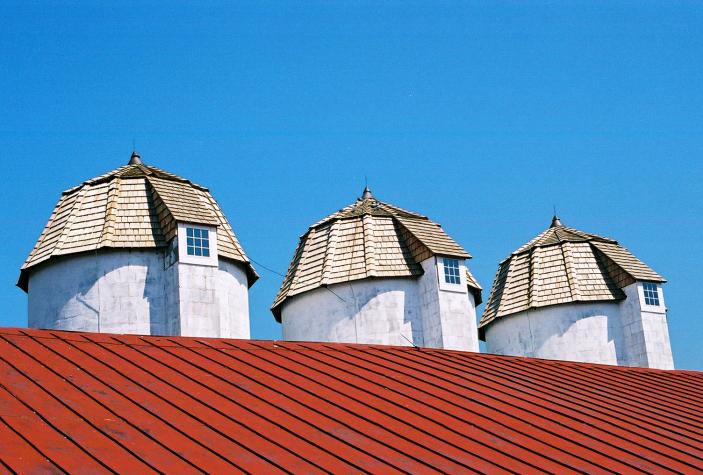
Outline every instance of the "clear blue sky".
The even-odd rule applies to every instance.
[[[3,171],[1,214],[7,230],[0,270],[1,326],[26,326],[26,295],[14,286],[20,265],[33,245],[62,190],[127,162],[134,140],[145,161],[208,186],[223,207],[246,250],[256,261],[285,272],[299,237],[311,223],[356,199],[363,187],[365,174],[378,198],[431,216],[474,256],[471,267],[484,287],[489,289],[499,260],[548,226],[554,204],[566,224],[617,239],[670,281],[665,288],[675,362],[679,368],[703,369],[701,291],[703,220],[703,3],[666,1],[602,2],[302,2],[211,3],[139,2],[97,7],[87,2],[3,2],[0,8],[0,149]],[[280,330],[268,309],[282,278],[259,267],[261,278],[251,290],[252,335],[263,339],[280,338]]]

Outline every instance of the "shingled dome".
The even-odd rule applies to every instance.
[[[281,287],[272,307],[275,317],[279,322],[281,305],[288,298],[307,291],[333,284],[373,277],[414,277],[424,274],[420,262],[434,255],[439,255],[464,259],[470,258],[469,254],[442,230],[441,226],[424,216],[377,200],[367,187],[357,201],[312,225],[301,238]],[[467,282],[475,286],[480,295],[480,288],[470,273]]]
[[[497,319],[530,309],[572,302],[618,301],[626,297],[621,289],[637,281],[665,282],[664,278],[642,262],[614,240],[567,227],[555,215],[549,228],[521,247],[500,263],[479,327],[482,336],[486,326]]]
[[[219,257],[243,263],[247,271],[248,285],[252,285],[258,277],[237,239],[230,225],[216,202],[207,189],[190,181],[152,166],[143,164],[139,155],[135,152],[131,157],[128,165],[120,167],[63,192],[46,226],[22,268],[17,285],[24,290],[28,290],[28,273],[37,266],[60,256],[112,248],[163,248],[177,233],[177,222],[200,224],[217,227],[217,247]]]

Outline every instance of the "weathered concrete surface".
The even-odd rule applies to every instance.
[[[666,313],[661,286],[659,290],[661,307],[645,306],[641,283],[635,283],[623,289],[628,297],[624,301],[603,303],[573,303],[551,306],[518,313],[495,321],[486,328],[486,348],[489,353],[629,366],[638,366],[673,370],[673,361],[666,322]]]
[[[474,298],[468,290],[466,280],[466,270],[464,261],[459,260],[460,284],[450,284],[445,281],[442,261],[442,257],[434,257],[421,262],[425,274],[418,281],[421,291],[421,303],[426,333],[426,346],[430,347],[470,351],[479,351],[475,304]]]
[[[666,309],[662,287],[658,285],[659,306],[653,306],[647,305],[644,297],[643,286],[640,281],[623,288],[627,297],[621,306],[623,329],[627,351],[629,358],[629,365],[665,369],[673,369],[674,365],[668,330]]]
[[[246,273],[239,264],[221,260],[217,267],[169,262],[162,250],[135,251],[125,250],[76,255],[53,260],[49,264],[33,270],[29,280],[28,301],[28,323],[30,327],[83,331],[142,334],[249,338],[248,295]]]
[[[571,303],[522,312],[496,320],[486,328],[486,349],[488,353],[611,364],[625,364],[625,355],[618,356],[616,348],[623,348],[623,340],[618,303],[601,303],[587,304]]]
[[[250,338],[247,279],[244,269],[239,265],[221,260],[218,267],[178,263],[180,304],[180,323],[182,336],[216,336],[226,338]]]
[[[478,351],[474,303],[465,285],[457,285],[451,290],[440,290],[438,277],[437,264],[434,257],[422,263],[425,274],[419,278],[384,278],[366,279],[331,285],[327,288],[318,288],[290,298],[282,306],[283,339],[287,340],[340,342],[373,344],[406,345],[414,344],[418,346]]]

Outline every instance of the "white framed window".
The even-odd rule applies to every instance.
[[[186,244],[187,254],[193,256],[197,256],[210,257],[210,246],[209,231],[206,229],[194,227],[186,227],[186,236],[187,240]]]
[[[443,260],[444,278],[446,283],[455,284],[461,284],[460,269],[459,260],[452,258],[446,258],[446,256]]]
[[[209,266],[215,266],[219,265],[218,257],[217,234],[217,227],[191,223],[178,223],[177,242],[178,261],[182,263]]]
[[[647,282],[643,282],[643,290],[645,302],[646,305],[656,306],[660,305],[658,286],[657,284]]]

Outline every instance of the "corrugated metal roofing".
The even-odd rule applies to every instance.
[[[625,299],[622,288],[638,280],[657,282],[666,282],[663,278],[614,240],[566,227],[555,216],[552,226],[518,249],[500,263],[479,327],[481,329],[496,319],[529,309],[570,302],[615,301]]]
[[[287,298],[322,286],[372,277],[410,277],[422,275],[423,271],[420,262],[434,255],[442,255],[467,259],[471,257],[463,248],[444,232],[440,225],[431,221],[426,217],[377,200],[367,188],[362,197],[352,204],[332,214],[311,226],[301,238],[283,282],[272,306],[273,315],[280,320],[280,307]],[[481,289],[475,279],[471,279],[472,291],[480,293]]]
[[[145,473],[245,472],[254,473],[555,473],[690,473],[703,471],[703,373],[632,368],[407,347],[116,335],[2,328],[0,332],[0,472]]]
[[[250,286],[258,277],[226,218],[207,189],[168,172],[139,162],[118,168],[98,177],[89,180],[63,193],[38,241],[22,267],[18,286],[27,291],[28,269],[44,262],[52,257],[104,248],[147,248],[162,247],[177,235],[177,221],[217,226],[218,254],[222,257],[241,262],[246,266]]]

